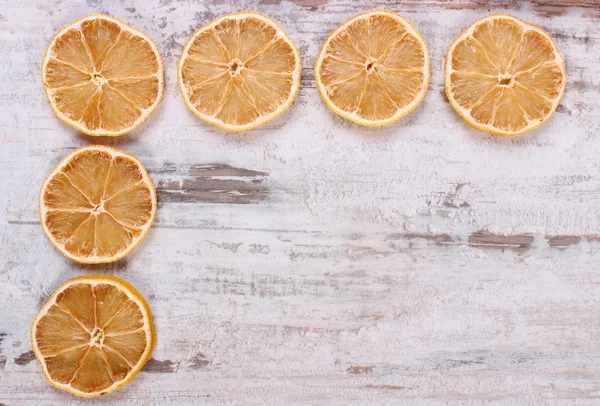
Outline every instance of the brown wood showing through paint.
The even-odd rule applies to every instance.
[[[263,184],[269,173],[234,167],[222,164],[210,164],[208,165],[194,165],[189,168],[187,175],[178,179],[168,178],[163,180],[161,175],[156,186],[159,203],[209,203],[232,204],[244,204],[257,203],[266,199],[270,192]],[[159,173],[170,173],[159,169]]]

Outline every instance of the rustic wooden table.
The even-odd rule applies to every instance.
[[[600,217],[597,204],[600,196],[600,0],[531,1],[439,0],[376,1],[328,0],[197,1],[149,0],[124,1],[0,0],[0,404],[5,405],[80,405],[80,400],[47,385],[31,351],[28,326],[44,301],[65,279],[86,274],[113,274],[132,282],[148,299],[154,312],[158,341],[153,357],[139,376],[126,388],[88,403],[117,405],[248,404],[377,404],[444,405],[600,404]],[[107,12],[147,32],[157,42],[165,61],[166,96],[154,115],[134,133],[114,140],[85,137],[60,122],[48,107],[39,77],[40,62],[49,39],[59,28],[87,13]],[[546,28],[553,36],[566,61],[569,79],[566,96],[552,120],[534,132],[518,138],[500,138],[471,130],[454,112],[443,95],[443,56],[454,37],[479,16],[504,11]],[[198,120],[185,107],[176,84],[176,64],[183,44],[195,29],[222,13],[256,9],[277,19],[300,48],[303,59],[302,87],[292,109],[272,123],[246,134],[228,134]],[[70,150],[91,143],[109,144],[139,156],[157,184],[160,205],[156,222],[147,239],[129,257],[113,265],[80,266],[64,258],[47,240],[38,221],[37,200],[40,186],[48,171]],[[364,129],[332,114],[322,102],[315,86],[312,67],[321,42],[337,25],[354,14],[373,8],[389,8],[408,17],[429,42],[432,64],[431,88],[420,107],[397,123],[381,129]]]

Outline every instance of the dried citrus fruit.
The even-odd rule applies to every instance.
[[[556,110],[565,90],[567,78],[564,62],[550,35],[540,28],[508,15],[490,15],[475,22],[462,33],[453,43],[447,53],[445,67],[445,90],[450,103],[456,111],[468,124],[477,129],[498,135],[519,135],[540,125],[549,119]]]
[[[151,311],[144,297],[131,285],[125,281],[111,276],[84,276],[69,280],[59,288],[42,308],[32,323],[31,336],[33,350],[47,380],[54,386],[78,396],[91,397],[107,394],[130,382],[143,367],[151,355],[155,342],[155,334]]]
[[[422,100],[427,90],[430,75],[429,68],[429,55],[426,42],[419,32],[403,17],[393,12],[382,10],[374,10],[355,16],[334,30],[324,43],[316,61],[315,74],[317,86],[326,104],[336,113],[345,118],[365,126],[380,126],[394,122],[414,109]]]
[[[150,228],[156,213],[156,195],[154,186],[146,170],[138,159],[128,154],[109,147],[96,145],[84,147],[74,151],[62,160],[47,177],[41,189],[39,204],[42,227],[53,245],[69,258],[80,263],[103,263],[116,261],[130,252],[143,238]]]
[[[86,134],[98,136],[118,136],[131,131],[141,124],[156,108],[163,94],[163,64],[157,47],[147,35],[120,21],[107,15],[90,15],[74,22],[61,29],[50,42],[42,63],[42,81],[51,107],[59,119]]]
[[[280,26],[270,18],[253,12],[244,12],[224,15],[197,30],[184,46],[178,66],[178,81],[185,102],[189,109],[200,118],[221,128],[231,131],[243,131],[258,127],[283,113],[293,102],[300,85],[300,55],[292,41]]]

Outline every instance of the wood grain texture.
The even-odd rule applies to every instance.
[[[30,351],[29,324],[45,300],[68,278],[88,274],[111,274],[127,279],[146,296],[154,312],[158,342],[151,361],[131,384],[90,404],[125,405],[280,404],[533,405],[596,405],[600,403],[600,213],[600,120],[600,3],[596,0],[531,1],[441,0],[374,1],[332,0],[193,1],[189,0],[33,0],[26,2],[0,0],[0,329],[0,405],[79,405],[80,400],[47,385]],[[46,103],[38,72],[47,42],[60,27],[88,13],[107,12],[148,33],[157,43],[165,61],[166,85],[164,100],[148,121],[131,135],[109,140],[82,136],[59,122]],[[566,94],[555,116],[539,129],[519,138],[500,138],[474,131],[458,118],[443,96],[443,57],[452,40],[477,17],[506,11],[549,30],[565,58],[570,79]],[[292,108],[272,123],[246,134],[228,134],[200,121],[185,107],[176,84],[175,66],[182,46],[196,28],[222,13],[254,9],[277,19],[302,51],[302,87]],[[38,221],[37,198],[42,181],[50,169],[73,148],[91,143],[108,144],[139,156],[151,173],[160,195],[156,223],[146,240],[127,258],[112,265],[79,266],[62,257],[45,238]],[[432,63],[431,86],[421,106],[396,124],[378,129],[361,128],[334,115],[321,102],[311,70],[321,42],[339,24],[356,13],[374,8],[387,8],[404,14],[428,40]]]

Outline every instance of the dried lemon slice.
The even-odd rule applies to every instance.
[[[326,104],[335,112],[345,118],[365,126],[381,126],[394,122],[410,112],[422,101],[427,90],[430,75],[429,68],[429,55],[426,42],[419,32],[403,17],[390,11],[376,10],[357,15],[339,26],[325,41],[315,64],[315,75],[317,86]]]
[[[53,245],[69,258],[80,263],[103,263],[116,261],[126,255],[142,240],[149,230],[156,213],[156,195],[154,186],[146,170],[138,159],[128,154],[109,147],[97,145],[84,147],[74,151],[62,160],[47,177],[41,189],[39,204],[42,227]]]
[[[130,382],[143,367],[151,355],[155,342],[155,335],[151,311],[144,297],[131,285],[125,281],[111,276],[86,276],[71,279],[61,286],[42,308],[32,323],[31,336],[33,350],[47,380],[54,386],[78,396],[89,398],[109,393]]]
[[[163,95],[163,64],[157,47],[147,35],[108,15],[90,15],[68,25],[58,32],[48,46],[42,65],[42,81],[51,107],[59,119],[86,134],[98,136],[118,136],[134,130],[155,110]]]
[[[197,30],[183,48],[178,67],[178,81],[185,103],[192,112],[200,118],[221,128],[231,131],[243,131],[252,129],[264,124],[283,113],[292,103],[298,91],[300,83],[300,55],[292,41],[280,26],[270,18],[256,13],[244,12],[224,15]]]
[[[567,76],[564,62],[550,35],[540,28],[508,15],[491,15],[476,21],[454,41],[447,53],[445,67],[445,90],[450,103],[459,115],[470,125],[476,129],[498,135],[518,135],[536,128],[550,118],[556,110],[564,94],[567,80]]]

